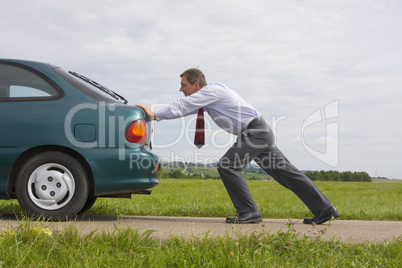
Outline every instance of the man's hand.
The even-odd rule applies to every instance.
[[[152,120],[156,120],[155,113],[151,111],[151,110],[148,106],[144,105],[142,105],[136,104],[135,106],[142,108],[145,112],[148,117]]]

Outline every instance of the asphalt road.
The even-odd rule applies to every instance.
[[[402,237],[402,221],[367,221],[345,220],[334,220],[330,224],[326,223],[318,226],[306,225],[302,223],[302,219],[264,219],[262,223],[254,224],[226,224],[224,218],[182,217],[140,216],[121,216],[123,217],[100,215],[84,215],[79,217],[76,221],[45,223],[33,221],[32,224],[45,226],[52,230],[60,230],[64,229],[69,225],[75,225],[83,235],[95,231],[102,231],[111,232],[117,227],[122,229],[127,228],[138,229],[140,233],[150,230],[154,230],[153,237],[161,240],[165,240],[172,236],[180,236],[188,238],[194,237],[203,237],[208,231],[208,236],[221,236],[227,234],[233,237],[239,234],[247,234],[265,232],[274,233],[277,231],[282,231],[286,232],[288,229],[288,223],[293,222],[293,226],[296,232],[313,237],[319,235],[321,231],[326,231],[322,238],[327,239],[333,238],[346,243],[378,242],[391,241],[395,238]],[[16,227],[21,223],[12,213],[2,213],[0,216],[0,230]]]

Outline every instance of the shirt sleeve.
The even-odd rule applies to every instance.
[[[207,106],[217,101],[217,95],[213,87],[207,85],[202,88],[198,91],[189,96],[180,98],[174,101],[168,105],[159,109],[155,111],[155,116],[158,122],[164,119],[172,119],[186,116],[197,113],[199,109]]]

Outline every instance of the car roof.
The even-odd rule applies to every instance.
[[[0,58],[0,63],[16,64],[21,66],[27,67],[36,72],[39,72],[42,76],[44,75],[57,85],[63,91],[65,91],[65,88],[59,86],[60,79],[62,79],[70,84],[75,88],[83,93],[87,96],[98,101],[103,101],[121,103],[120,101],[107,98],[100,93],[90,89],[84,85],[80,85],[67,76],[62,74],[62,72],[56,70],[62,70],[67,73],[64,69],[58,66],[53,65],[49,63],[42,62],[29,60],[13,59]],[[52,70],[52,72],[48,71]]]

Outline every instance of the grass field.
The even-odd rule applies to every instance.
[[[73,226],[68,229],[51,233],[48,228],[51,223],[43,222],[32,222],[25,218],[17,228],[0,230],[0,267],[402,267],[402,238],[382,243],[347,244],[334,240],[323,240],[318,236],[313,237],[297,234],[290,223],[288,230],[271,234],[266,232],[254,233],[233,238],[228,236],[195,238],[187,239],[176,237],[163,242],[151,238],[151,231],[142,233],[132,229],[116,229],[113,233],[97,232],[86,235],[80,235],[78,229]],[[121,199],[99,199],[87,214],[199,216],[226,216],[235,213],[229,198],[221,182],[216,180],[181,180],[163,179],[150,196],[134,195],[131,200]],[[341,214],[341,219],[402,220],[401,202],[402,182],[343,183],[339,182],[316,182],[318,186],[338,208]],[[287,218],[301,218],[311,214],[293,194],[273,181],[248,181],[249,187],[264,217]],[[16,201],[0,201],[1,212],[22,212]]]
[[[221,181],[217,180],[161,179],[159,185],[154,188],[152,195],[133,195],[131,200],[127,199],[99,199],[86,214],[129,215],[153,215],[176,216],[221,217],[235,214],[236,212],[227,193]],[[320,189],[338,209],[341,215],[340,219],[367,220],[402,220],[402,182],[395,181],[387,182],[372,182],[368,183],[358,182],[314,182]],[[249,181],[248,184],[251,192],[264,218],[303,218],[312,215],[306,207],[294,194],[274,181]],[[22,212],[16,200],[10,201],[0,201],[0,212]]]
[[[204,176],[209,176],[217,178],[219,178],[219,174],[217,170],[217,168],[199,167],[191,167],[191,172],[196,174],[200,176],[201,174]],[[264,172],[263,174],[262,174],[247,172],[244,170],[243,169],[242,173],[245,178],[250,179],[252,178],[260,180],[265,179],[267,179],[272,178]],[[185,172],[185,174],[188,174],[190,172]],[[182,170],[180,169],[179,169],[177,170]]]
[[[71,225],[66,230],[51,232],[48,228],[50,223],[37,222],[33,224],[25,219],[17,228],[9,230],[0,230],[0,267],[131,267],[402,267],[402,239],[382,243],[346,244],[333,239],[329,241],[323,239],[319,236],[310,237],[297,234],[290,223],[287,231],[283,231],[272,234],[265,232],[242,235],[234,238],[226,235],[219,237],[208,237],[208,233],[203,237],[195,237],[188,239],[178,237],[162,242],[151,238],[152,231],[141,233],[132,229],[116,229],[112,232],[93,232],[87,235],[81,235],[77,227]]]
[[[117,199],[99,199],[92,209],[88,211],[89,214],[154,215],[177,216],[222,217],[235,214],[235,210],[227,193],[221,181],[217,180],[184,180],[162,179],[150,196],[133,196],[131,200]],[[316,182],[316,184],[337,208],[341,214],[341,219],[370,220],[402,220],[402,182],[391,182],[387,183],[377,182],[366,183],[344,182]],[[291,192],[274,181],[249,181],[248,184],[251,192],[263,216],[267,218],[301,218],[312,215],[301,201]]]

